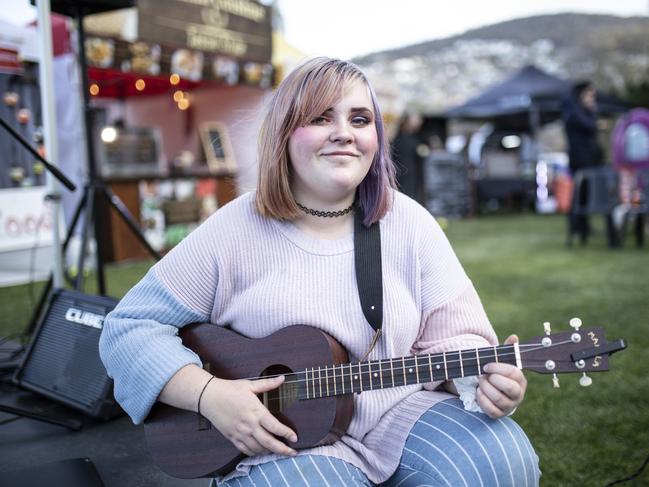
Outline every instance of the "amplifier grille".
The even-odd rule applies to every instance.
[[[23,386],[45,394],[92,415],[102,415],[99,411],[105,404],[113,402],[112,393],[112,381],[108,376],[99,357],[98,346],[101,329],[66,319],[66,315],[71,308],[85,314],[90,313],[103,317],[115,307],[117,301],[111,298],[87,295],[75,291],[57,290],[50,296],[49,305],[33,338],[21,369],[17,372],[17,380]]]

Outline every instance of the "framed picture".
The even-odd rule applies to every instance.
[[[233,153],[226,127],[222,122],[206,122],[201,125],[199,130],[201,147],[210,173],[215,174],[231,174],[236,172],[236,165],[234,160]]]

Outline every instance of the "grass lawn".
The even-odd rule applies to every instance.
[[[450,222],[447,233],[459,257],[473,281],[500,338],[516,332],[523,340],[543,333],[542,322],[550,321],[554,332],[567,330],[569,318],[579,316],[586,326],[603,326],[609,339],[626,338],[630,348],[610,358],[610,373],[592,374],[593,386],[586,388],[579,387],[577,375],[561,375],[561,389],[553,389],[550,375],[527,374],[529,385],[526,400],[514,416],[527,432],[540,456],[543,486],[600,486],[629,475],[638,469],[649,453],[649,376],[645,371],[649,356],[645,350],[649,347],[649,248],[637,249],[630,238],[625,249],[609,250],[606,246],[601,220],[593,220],[595,233],[587,247],[565,248],[565,221],[559,216],[509,215]],[[29,285],[0,289],[0,336],[20,332],[26,325],[32,309]],[[110,295],[120,296],[146,272],[151,263],[128,263],[106,269]],[[649,471],[645,471],[632,485],[649,485]],[[35,285],[32,294],[36,295],[41,285]]]
[[[611,357],[609,373],[591,375],[594,384],[586,389],[578,385],[578,375],[560,375],[561,389],[553,389],[550,375],[527,374],[529,385],[526,400],[514,416],[527,432],[540,457],[543,486],[603,486],[612,481],[629,475],[639,468],[649,453],[649,379],[646,372],[649,316],[649,249],[638,249],[629,237],[625,249],[607,249],[601,220],[593,220],[595,233],[588,247],[565,248],[565,222],[562,217],[523,216],[498,216],[451,223],[447,232],[459,257],[473,281],[501,340],[514,332],[523,339],[543,334],[543,321],[550,321],[554,332],[570,329],[567,321],[574,316],[580,317],[585,326],[603,326],[608,339],[626,338],[629,346],[627,350]],[[649,486],[649,470],[640,477]]]

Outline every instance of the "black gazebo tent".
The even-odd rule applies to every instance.
[[[500,128],[533,132],[540,126],[558,119],[561,115],[562,105],[570,93],[574,83],[551,75],[532,65],[528,65],[505,80],[459,106],[450,109],[447,113],[448,118],[459,119],[490,120]],[[629,108],[621,102],[609,96],[598,94],[598,115],[608,115],[625,112]]]
[[[449,119],[459,119],[492,122],[496,133],[528,133],[535,139],[538,130],[541,126],[559,119],[564,105],[571,93],[574,83],[549,74],[532,65],[528,65],[500,83],[488,89],[479,95],[454,108],[450,109],[446,114]],[[528,177],[483,177],[476,181],[476,197],[478,201],[486,201],[492,198],[527,201],[534,201],[536,182],[528,173]],[[621,102],[609,96],[597,94],[598,116],[608,116],[626,111],[627,107]],[[531,158],[527,162],[533,162],[537,156],[530,154]]]

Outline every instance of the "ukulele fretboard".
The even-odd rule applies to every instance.
[[[300,399],[312,399],[408,385],[480,375],[484,365],[490,362],[500,362],[520,366],[520,358],[514,344],[490,347],[471,349],[434,354],[404,357],[309,368],[297,374],[298,378],[298,394]]]

